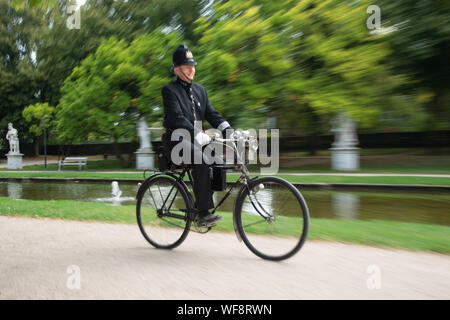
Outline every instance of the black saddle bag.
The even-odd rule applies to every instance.
[[[226,189],[226,169],[213,167],[211,168],[210,169],[210,174],[212,190],[217,191],[222,191]]]
[[[156,149],[156,152],[158,160],[158,167],[159,171],[165,171],[170,169],[171,164],[170,159],[167,155],[164,147],[162,146],[161,146]]]

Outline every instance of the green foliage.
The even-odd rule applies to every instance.
[[[250,1],[244,2],[232,0],[217,2],[213,16],[198,19],[197,32],[202,34],[198,50],[203,56],[198,68],[202,79],[212,93],[211,100],[226,114],[237,114],[243,107],[255,111],[254,116],[277,116],[283,127],[290,127],[310,134],[321,129],[319,123],[326,123],[322,130],[327,128],[332,117],[341,112],[349,113],[363,127],[370,127],[374,125],[385,107],[406,112],[418,112],[414,105],[405,106],[394,90],[404,83],[406,76],[399,74],[394,74],[386,60],[391,52],[389,47],[382,37],[369,34],[365,22],[367,18],[366,9],[370,1],[361,1],[350,4],[346,2],[305,0],[300,2],[288,0],[275,2],[265,1]]]
[[[419,114],[411,112],[405,116],[405,111],[402,116],[397,115],[403,123],[410,122],[412,127],[418,130],[437,130],[450,128],[450,110],[449,106],[450,96],[450,72],[447,59],[450,55],[450,28],[448,22],[450,18],[450,2],[445,0],[409,0],[395,1],[377,0],[376,4],[381,8],[382,25],[388,27],[395,27],[396,31],[387,34],[384,39],[392,48],[389,60],[395,68],[396,72],[407,74],[409,81],[400,89],[406,99],[413,100],[419,104],[423,111]]]
[[[271,29],[270,23],[261,17],[258,7],[254,6],[249,7],[249,2],[242,2],[230,1],[215,7],[215,14],[208,19],[204,18],[198,20],[198,32],[203,32],[202,36],[199,41],[200,46],[196,50],[199,56],[200,63],[198,67],[200,81],[209,89],[211,103],[228,118],[234,126],[243,121],[235,121],[247,111],[253,114],[253,119],[258,121],[258,111],[264,111],[266,100],[277,95],[280,90],[279,84],[271,81],[287,71],[293,66],[287,55],[286,49],[281,42],[274,40],[278,37]]]
[[[22,114],[24,118],[28,123],[33,122],[29,128],[29,132],[37,136],[41,136],[44,128],[46,129],[52,126],[53,117],[55,108],[47,104],[49,103],[38,103],[29,106],[24,109]]]
[[[199,0],[131,0],[125,1],[89,0],[80,8],[81,28],[70,30],[66,25],[70,0],[0,0],[0,128],[11,122],[23,133],[28,126],[22,116],[23,109],[38,102],[64,106],[71,104],[74,112],[65,111],[79,126],[62,123],[60,136],[66,140],[112,137],[135,138],[134,120],[139,115],[145,115],[149,121],[157,122],[162,119],[160,89],[170,77],[170,54],[179,43],[185,42],[190,45],[198,62],[196,80],[207,87],[212,105],[221,112],[234,127],[264,126],[266,117],[276,117],[283,134],[298,134],[315,135],[329,132],[331,121],[337,113],[346,112],[358,121],[361,130],[414,130],[449,129],[450,122],[448,65],[450,30],[444,22],[450,19],[449,1],[413,0],[390,1],[284,0],[217,1]],[[373,3],[381,7],[381,24],[383,28],[395,27],[392,32],[372,33],[366,27],[367,7]],[[146,53],[154,50],[151,63]],[[145,36],[154,37],[153,42],[145,40]],[[93,117],[104,121],[92,121],[86,115]],[[105,40],[103,51],[96,51]],[[117,43],[111,43],[111,37],[115,37]],[[125,50],[133,45],[134,50]]]
[[[193,38],[193,21],[198,17],[205,4],[206,0],[161,0],[149,1],[139,0],[117,1],[89,0],[80,9],[81,29],[67,29],[68,5],[73,4],[73,0],[58,0],[57,5],[53,5],[54,1],[40,1],[0,0],[0,72],[0,127],[6,127],[7,122],[13,122],[19,131],[27,132],[28,126],[21,115],[24,107],[37,102],[47,102],[54,107],[59,104],[65,79],[69,77],[75,67],[79,66],[84,59],[96,51],[102,41],[113,36],[130,42],[143,34],[149,34],[162,25],[166,29],[173,30],[187,38]],[[147,82],[148,88],[143,89],[141,100],[154,96],[151,91],[160,91],[157,87],[168,74],[168,64],[164,72],[152,78],[153,83]],[[25,135],[23,139],[27,142],[32,137]]]
[[[140,36],[129,44],[125,41],[112,37],[102,43],[95,53],[86,58],[79,67],[74,68],[73,72],[66,81],[62,89],[63,96],[57,108],[57,116],[58,122],[57,129],[59,137],[64,141],[77,141],[85,139],[104,138],[112,138],[116,142],[119,138],[136,139],[136,122],[141,115],[151,121],[162,116],[160,91],[162,86],[170,80],[169,68],[171,61],[170,49],[176,48],[179,42],[178,37],[174,34],[165,35],[160,30],[156,30],[152,33]]]
[[[53,8],[57,5],[58,1],[59,0],[11,0],[11,6],[18,9],[19,8],[29,8],[44,7]]]
[[[0,0],[0,111],[0,128],[6,128],[8,122],[12,122],[19,131],[25,133],[21,138],[21,142],[27,141],[29,137],[26,133],[25,121],[22,117],[22,110],[26,106],[37,101],[34,95],[37,90],[37,84],[34,77],[35,67],[31,57],[35,35],[35,25],[39,23],[39,10],[26,10],[20,9],[16,10],[10,7],[7,0]],[[1,139],[3,139],[3,133]]]

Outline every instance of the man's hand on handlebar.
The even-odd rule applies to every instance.
[[[201,146],[207,145],[208,144],[212,141],[211,137],[207,134],[201,131],[195,135],[195,141]]]

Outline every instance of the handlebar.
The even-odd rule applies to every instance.
[[[216,143],[221,143],[227,148],[232,149],[235,154],[237,160],[241,165],[241,169],[244,174],[250,179],[250,175],[246,166],[247,160],[246,154],[248,156],[248,160],[251,161],[256,160],[257,155],[258,144],[258,140],[256,136],[251,136],[249,130],[243,131],[237,130],[232,133],[231,138],[222,138],[221,134],[217,132],[214,132],[211,138],[211,143],[218,142]],[[245,151],[246,148],[241,146],[245,146],[245,143],[248,143],[248,152]]]
[[[232,137],[227,139],[228,138],[222,138],[218,132],[215,132],[211,140],[212,143],[215,142],[223,143],[226,147],[230,147],[233,151],[237,152],[238,158],[244,157],[241,153],[245,151],[243,149],[239,153],[238,143],[242,145],[248,142],[249,150],[248,156],[250,161],[256,159],[256,154],[258,147],[258,141],[256,136],[251,136],[249,130],[243,131],[236,130],[232,133]],[[231,146],[225,142],[232,142]]]
[[[221,138],[219,133],[215,132],[213,136],[211,137],[212,141],[225,142],[236,142],[240,140],[244,140],[246,142],[257,141],[257,139],[255,136],[251,136],[249,131],[247,130],[243,131],[237,130],[232,133],[232,137],[227,139],[225,138]]]

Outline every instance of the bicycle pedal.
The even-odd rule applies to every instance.
[[[199,228],[205,227],[207,228],[211,228],[216,226],[218,224],[215,222],[208,223],[204,223],[198,224],[200,223],[195,222],[195,225]]]

